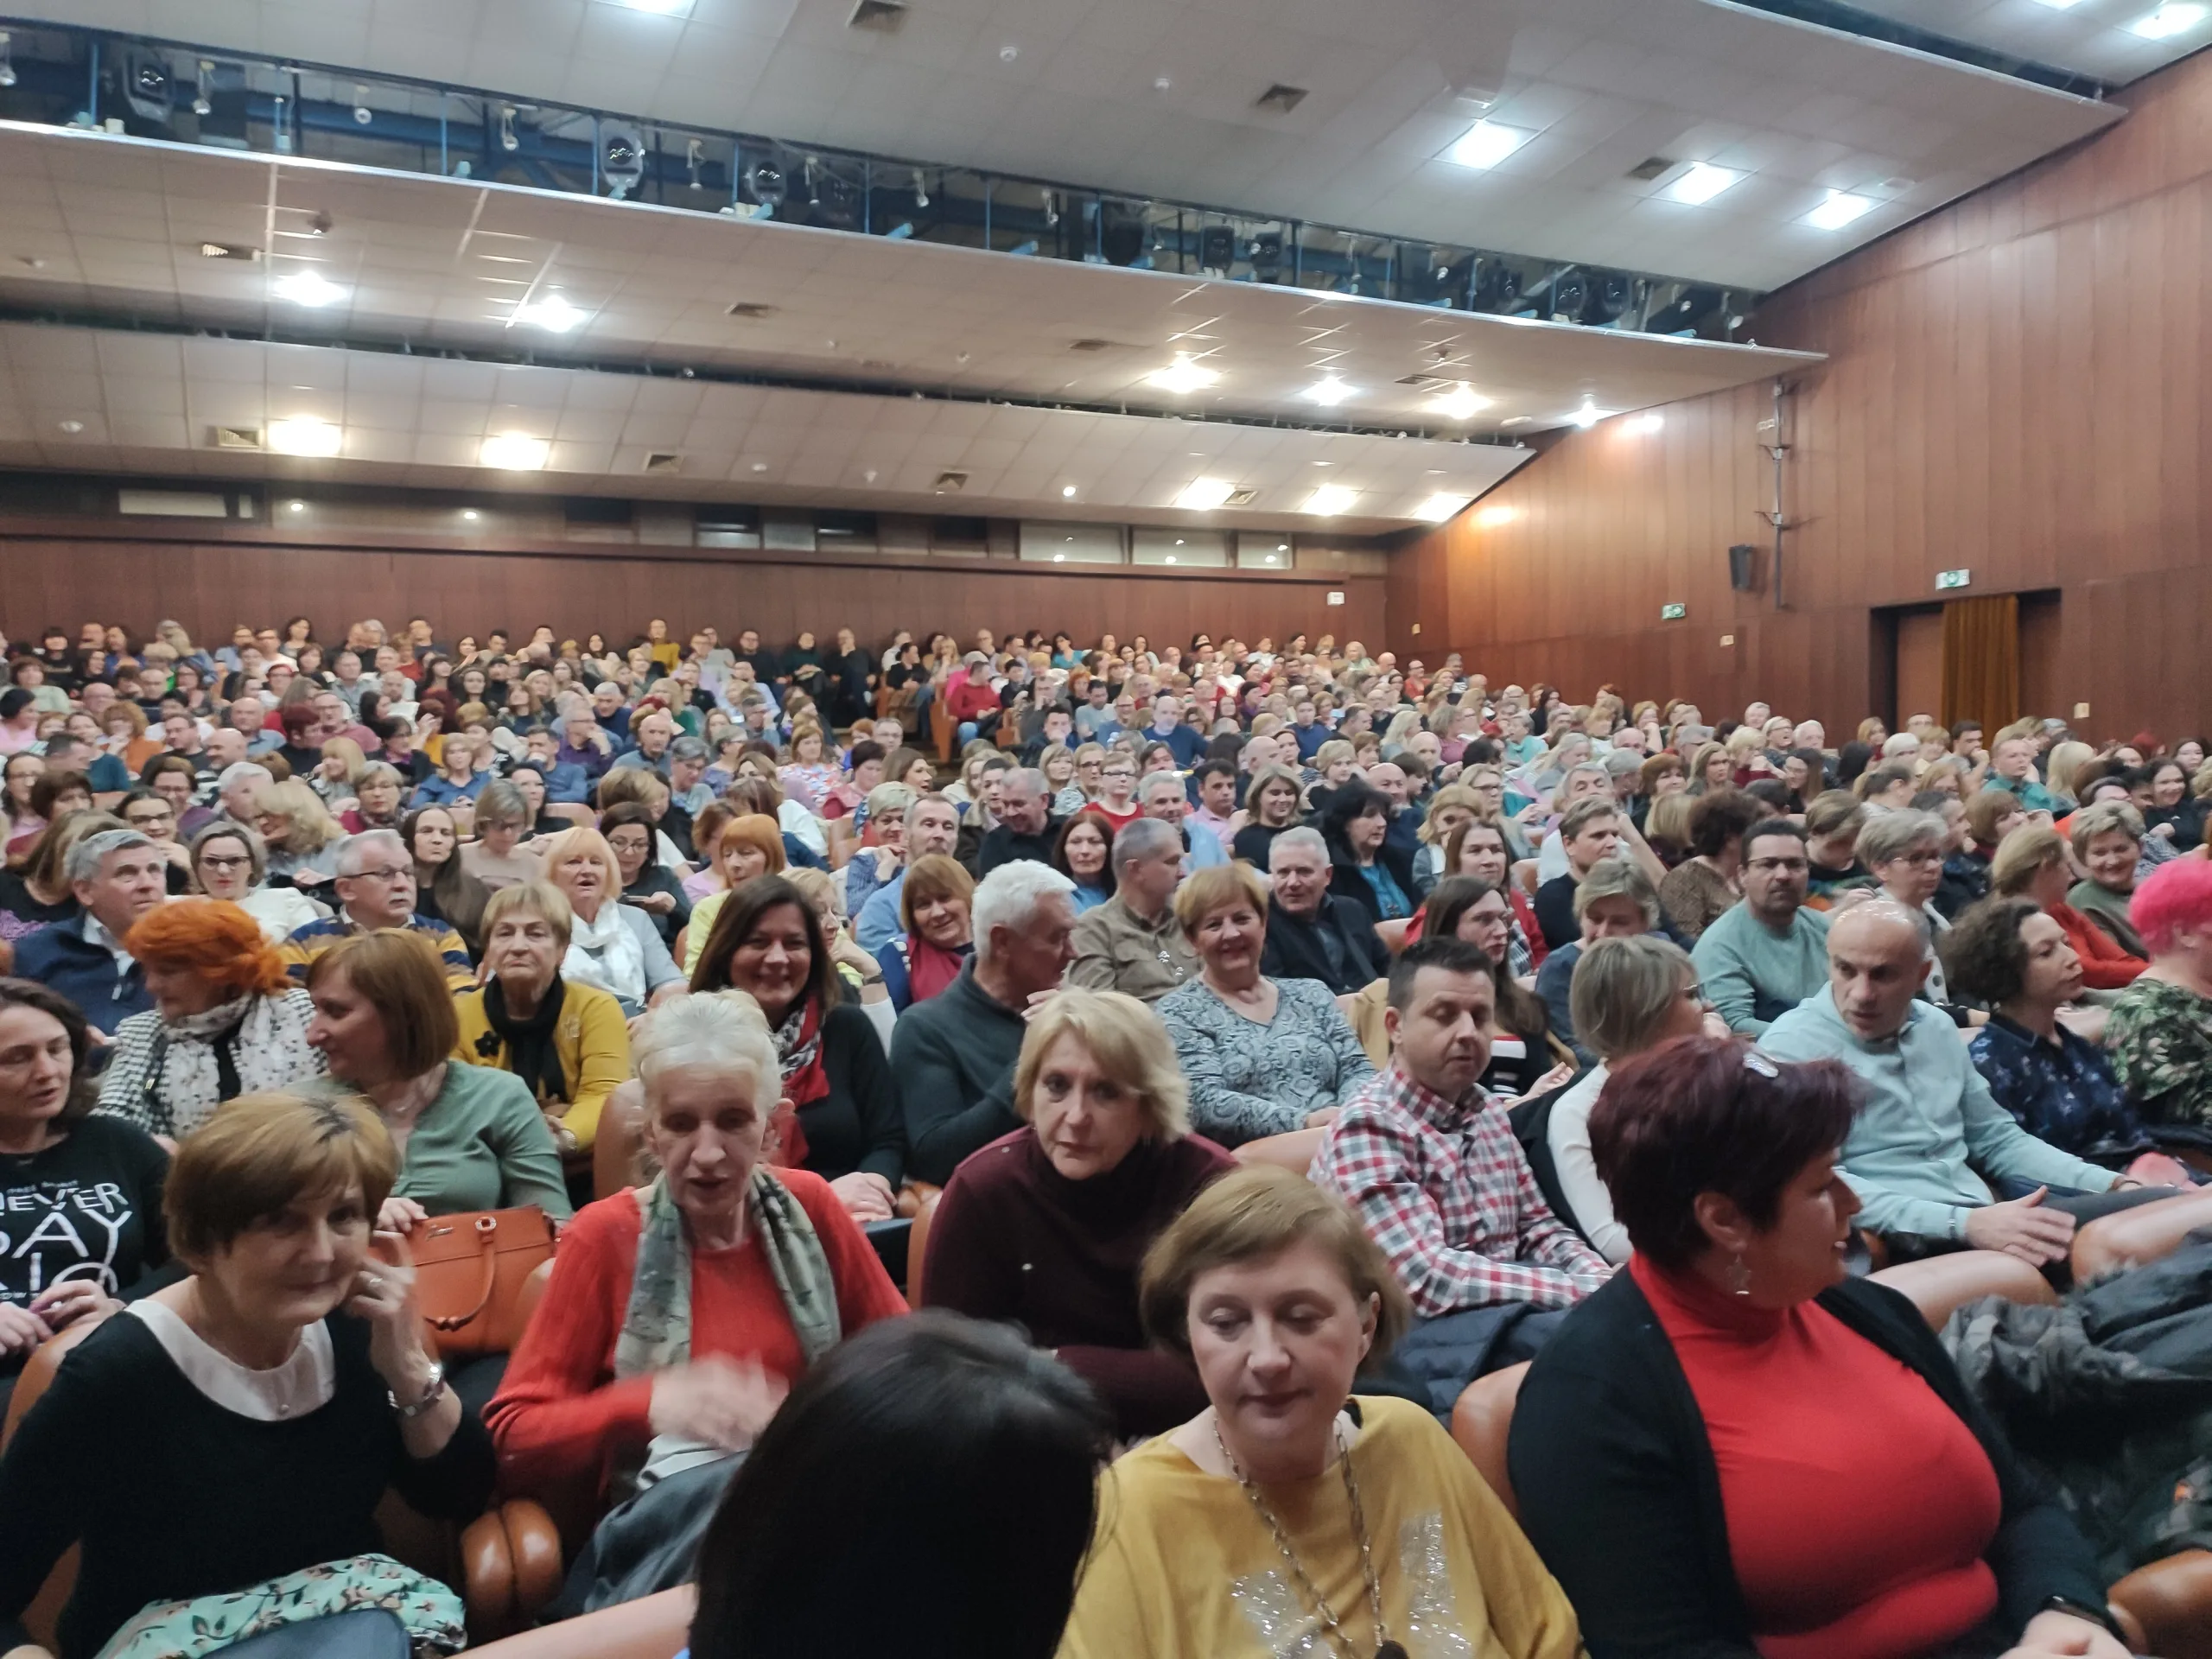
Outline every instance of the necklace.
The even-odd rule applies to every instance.
[[[1318,1615],[1331,1640],[1351,1659],[1359,1658],[1338,1618],[1314,1585],[1294,1551],[1286,1532],[1257,1486],[1227,1449],[1216,1420],[1211,1427],[1217,1449],[1255,1510],[1268,1528],[1301,1593],[1318,1608]],[[1357,1482],[1351,1466],[1349,1451],[1340,1424],[1336,1430],[1339,1466],[1347,1494],[1353,1533],[1359,1549],[1361,1567],[1378,1642],[1374,1659],[1408,1659],[1405,1648],[1389,1637],[1383,1616],[1379,1581],[1372,1563],[1370,1541]]]

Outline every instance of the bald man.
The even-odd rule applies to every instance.
[[[1866,900],[1834,917],[1827,931],[1828,985],[1776,1020],[1759,1043],[1777,1061],[1838,1060],[1860,1076],[1868,1097],[1844,1145],[1841,1172],[1863,1202],[1859,1224],[1888,1240],[1898,1259],[1973,1248],[2007,1251],[2039,1266],[2061,1262],[2069,1250],[2075,1223],[2158,1195],[2150,1189],[2063,1152],[2025,1132],[1991,1096],[1948,1016],[1916,997],[1931,966],[1924,920],[1891,899]],[[2000,1202],[1983,1177],[2021,1196]]]

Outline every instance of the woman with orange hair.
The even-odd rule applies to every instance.
[[[174,1141],[190,1135],[220,1103],[240,1095],[277,1090],[325,1072],[324,1058],[306,1042],[313,1007],[308,992],[289,983],[283,963],[252,917],[237,905],[214,899],[183,898],[156,907],[130,930],[124,946],[141,964],[156,1007],[124,1019],[115,1033],[115,1053],[101,1084],[98,1110]]]
[[[760,813],[746,813],[728,820],[716,837],[711,866],[722,885],[699,898],[680,940],[682,965],[687,976],[696,967],[715,917],[731,892],[760,876],[782,874],[789,866],[778,820]]]

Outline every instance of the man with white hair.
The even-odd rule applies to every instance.
[[[1174,832],[1179,853],[1180,874],[1186,875],[1192,870],[1227,863],[1230,855],[1210,830],[1188,822],[1189,801],[1186,785],[1179,774],[1169,770],[1148,773],[1139,784],[1140,807],[1145,818],[1160,823]]]
[[[461,938],[450,925],[416,916],[416,881],[414,860],[397,831],[380,828],[346,837],[338,848],[334,889],[341,906],[335,916],[321,918],[296,930],[278,950],[294,982],[305,983],[310,963],[341,939],[361,932],[395,928],[418,933],[430,942],[442,957],[448,982],[461,989],[476,983],[476,974]]]
[[[1006,863],[1021,860],[1049,864],[1057,827],[1050,814],[1052,789],[1041,772],[1019,767],[1006,771],[1001,781],[996,824],[980,839],[976,866],[978,876],[986,876]]]
[[[124,941],[136,922],[166,899],[167,855],[147,836],[133,830],[111,830],[88,836],[73,845],[67,856],[63,872],[83,912],[79,918],[50,925],[18,943],[14,973],[39,982],[78,1005],[92,1026],[111,1035],[125,1017],[154,1007],[140,964],[124,949]]]
[[[258,793],[274,782],[274,775],[267,768],[251,761],[240,761],[226,767],[217,779],[216,794],[225,817],[236,823],[254,827],[258,817],[253,808]]]
[[[908,1009],[894,1027],[890,1061],[900,1087],[909,1148],[906,1173],[913,1179],[943,1185],[963,1160],[992,1141],[1020,1127],[1013,1103],[1013,1080],[1031,1006],[1057,992],[1071,957],[1071,938],[1075,924],[1072,880],[1048,865],[1021,858],[998,868],[977,885],[969,905],[975,955],[945,991]]]
[[[1366,912],[1336,899],[1328,891],[1332,872],[1326,842],[1317,830],[1301,826],[1281,831],[1268,848],[1272,887],[1262,971],[1268,977],[1319,980],[1337,995],[1354,994],[1387,973],[1390,958]]]
[[[1173,898],[1182,879],[1183,841],[1172,824],[1149,815],[1133,821],[1116,835],[1110,852],[1116,886],[1113,896],[1084,913],[1076,924],[1071,940],[1074,956],[1067,982],[1083,989],[1118,991],[1150,1004],[1198,974],[1198,960],[1174,914]]]

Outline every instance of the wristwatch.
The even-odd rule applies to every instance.
[[[433,1362],[429,1368],[429,1380],[421,1395],[411,1404],[402,1404],[396,1394],[388,1390],[388,1401],[403,1422],[416,1419],[434,1406],[446,1392],[445,1370],[441,1363]]]
[[[2063,1595],[2053,1594],[2040,1604],[2037,1611],[2056,1611],[2099,1624],[2126,1645],[2126,1635],[2107,1604],[2089,1604]]]

